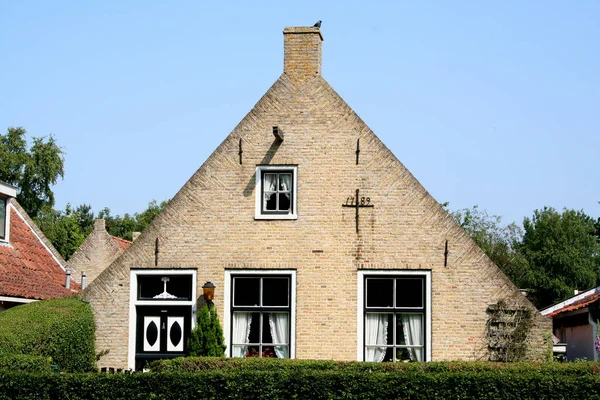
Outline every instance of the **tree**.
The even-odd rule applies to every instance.
[[[62,149],[57,145],[53,136],[37,138],[33,138],[33,145],[28,150],[26,139],[26,130],[21,127],[9,127],[6,134],[0,136],[0,180],[18,187],[17,199],[21,205],[32,218],[37,217],[38,213],[44,209],[49,210],[54,206],[54,194],[51,188],[58,180],[64,176],[64,154]]]
[[[524,219],[524,232],[521,250],[532,269],[532,285],[536,288],[535,299],[538,306],[544,307],[565,299],[573,295],[575,289],[584,290],[600,284],[600,243],[598,242],[596,221],[582,211],[564,209],[561,214],[552,208],[545,207],[541,210],[535,210],[533,217]]]
[[[73,253],[78,249],[93,228],[93,214],[89,205],[84,204],[74,209],[68,203],[64,211],[59,211],[52,209],[45,209],[39,213],[36,222],[42,231],[65,260],[68,260]]]
[[[223,332],[218,319],[217,313],[211,300],[207,304],[203,306],[197,318],[197,325],[192,331],[188,340],[188,351],[191,356],[202,356],[223,357],[226,348],[224,341]]]
[[[523,233],[522,229],[514,223],[506,225],[502,224],[502,217],[494,215],[489,215],[487,211],[479,209],[477,205],[470,209],[465,209],[453,212],[451,214],[458,224],[462,226],[476,243],[505,274],[520,288],[527,288],[531,280],[531,271],[527,262],[519,248]]]
[[[148,208],[140,213],[136,213],[132,216],[127,213],[122,217],[118,215],[113,217],[109,208],[105,208],[100,211],[97,218],[103,218],[105,221],[107,231],[112,235],[128,240],[132,240],[132,232],[142,232],[166,206],[167,200],[159,203],[155,200],[148,203]]]

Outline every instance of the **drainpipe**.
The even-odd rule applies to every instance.
[[[65,272],[66,276],[65,287],[68,289],[70,289],[71,271],[71,269],[70,268],[66,268]]]

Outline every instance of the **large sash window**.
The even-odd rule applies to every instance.
[[[429,316],[429,283],[428,279],[429,273],[420,275],[416,273],[393,275],[388,272],[369,275],[369,271],[364,271],[360,274],[362,280],[361,289],[363,293],[362,316],[362,360],[374,362],[391,361],[411,361],[418,362],[428,360]]]
[[[229,318],[225,321],[228,328],[229,356],[234,357],[293,358],[293,310],[295,273],[289,274],[282,272],[261,273],[253,271],[249,273],[239,273],[230,272],[230,311]]]

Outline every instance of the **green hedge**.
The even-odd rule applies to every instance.
[[[488,362],[457,362],[395,363],[349,362],[324,360],[303,360],[251,358],[185,357],[179,358],[154,361],[149,364],[150,371],[159,373],[194,372],[218,369],[222,370],[275,371],[300,371],[307,370],[356,372],[361,373],[384,372],[423,372],[430,373],[483,372],[516,374],[534,372],[554,374],[581,375],[600,375],[600,363],[591,362],[571,363],[547,362],[526,362],[510,363]]]
[[[395,364],[386,370],[382,368],[364,369],[375,364],[362,363],[292,362],[288,363],[270,362],[243,362],[236,366],[227,361],[219,364],[217,360],[207,361],[223,367],[189,372],[114,374],[91,373],[79,374],[36,374],[0,372],[0,399],[183,399],[391,399],[397,398],[426,399],[600,399],[600,369],[596,363],[567,364],[511,364],[501,367],[486,363],[435,363],[419,365]],[[251,366],[260,368],[253,371]]]
[[[36,355],[14,354],[0,354],[0,370],[5,370],[27,372],[33,373],[46,372],[51,372],[53,371],[51,358]]]
[[[42,301],[21,305],[0,313],[0,354],[21,354],[42,356],[46,358],[51,357],[52,361],[60,367],[61,371],[76,372],[91,371],[95,369],[94,334],[94,325],[93,316],[89,305],[77,299],[71,298]]]

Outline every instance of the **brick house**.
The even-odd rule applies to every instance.
[[[94,229],[86,239],[70,258],[67,264],[72,271],[75,278],[80,277],[85,272],[87,285],[91,282],[130,246],[132,242],[111,235],[106,231],[105,219],[97,219],[94,223]]]
[[[0,311],[19,305],[35,301],[55,298],[70,297],[81,288],[71,277],[67,278],[64,260],[41,231],[15,199],[17,190],[13,186],[0,182]],[[68,278],[69,288],[65,287]]]
[[[208,280],[217,285],[214,299],[224,330],[228,357],[269,356],[314,359],[388,361],[473,360],[487,357],[485,339],[489,305],[501,301],[535,310],[533,327],[528,338],[528,358],[541,359],[547,350],[542,335],[551,326],[434,199],[321,76],[322,33],[315,27],[293,27],[284,29],[284,72],[136,241],[87,288],[85,295],[94,309],[97,326],[97,350],[111,350],[100,362],[100,366],[139,368],[145,360],[185,354],[185,341],[202,301],[201,286]]]

